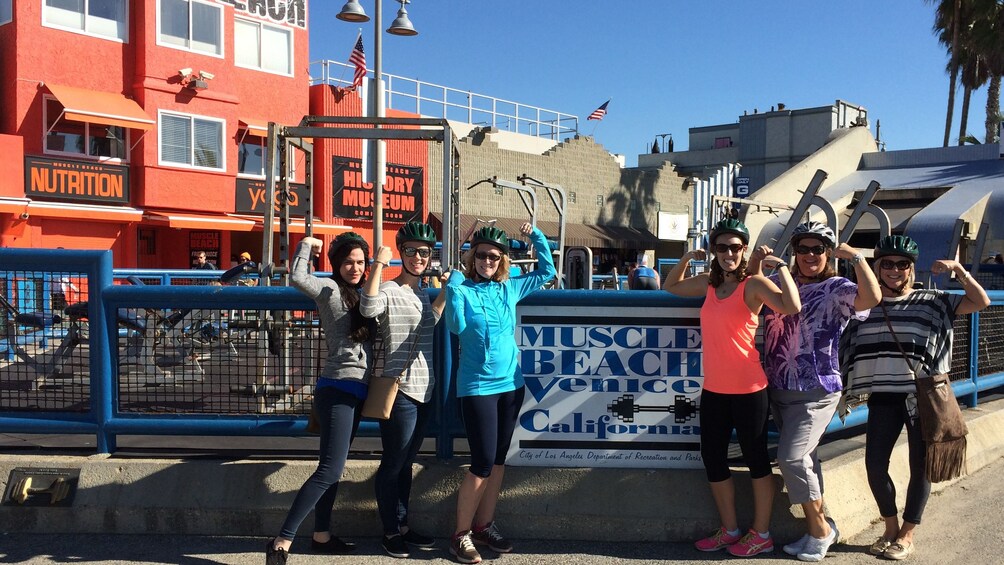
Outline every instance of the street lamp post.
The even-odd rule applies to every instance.
[[[377,251],[382,244],[383,214],[383,191],[386,169],[385,140],[381,139],[366,140],[369,156],[366,174],[373,186],[373,254]],[[382,79],[382,0],[375,0],[373,55],[373,86],[368,89],[368,106],[367,117],[385,118],[385,97]],[[405,6],[411,0],[397,0],[401,5],[396,18],[386,32],[396,35],[411,36],[418,35],[407,16]],[[336,17],[344,21],[362,23],[370,20],[357,0],[348,0],[342,10]],[[377,123],[376,128],[382,127]]]

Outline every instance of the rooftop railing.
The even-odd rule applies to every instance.
[[[414,113],[426,117],[442,118],[557,141],[561,141],[578,133],[578,116],[538,107],[386,73],[381,73],[385,82],[385,108]],[[353,66],[339,61],[324,60],[312,62],[310,67],[311,85],[320,84],[348,87],[352,86]]]

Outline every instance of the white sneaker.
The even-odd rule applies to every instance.
[[[783,546],[783,551],[789,555],[796,556],[800,553],[803,553],[806,544],[811,536],[810,534],[806,533],[798,540]],[[824,518],[833,530],[836,528],[835,522],[829,517]]]
[[[783,551],[789,555],[796,556],[800,553],[803,553],[807,542],[811,536],[807,532],[798,540],[783,546]]]
[[[829,548],[833,544],[839,539],[839,532],[834,523],[831,522],[831,534],[823,538],[809,537],[802,552],[797,554],[797,558],[802,561],[811,562],[818,562],[824,559]]]

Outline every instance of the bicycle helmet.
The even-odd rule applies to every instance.
[[[329,247],[328,252],[329,261],[331,260],[341,248],[347,245],[354,245],[362,249],[366,258],[368,263],[370,252],[369,245],[362,236],[354,232],[345,232],[340,234],[334,239]]]
[[[804,238],[812,238],[820,240],[827,246],[831,248],[836,247],[836,237],[834,231],[827,225],[820,222],[811,221],[797,225],[794,229],[790,239],[793,246],[800,240]]]
[[[412,241],[424,243],[430,246],[434,246],[437,240],[433,228],[427,224],[420,222],[413,221],[407,223],[399,229],[396,235],[396,244],[399,249],[406,241]]]
[[[725,234],[732,234],[737,236],[743,241],[744,245],[748,245],[750,237],[748,229],[741,221],[731,218],[727,218],[718,222],[711,231],[709,242],[713,246],[719,236]]]
[[[492,226],[485,226],[477,230],[473,235],[471,242],[472,248],[481,243],[486,243],[495,246],[503,253],[508,254],[509,250],[509,239],[505,231],[499,228]]]
[[[902,235],[891,235],[881,239],[875,249],[874,255],[875,259],[890,255],[903,256],[915,262],[919,254],[919,248],[916,242],[912,238]]]

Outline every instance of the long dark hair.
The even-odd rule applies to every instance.
[[[360,299],[359,291],[366,280],[365,271],[357,286],[351,286],[340,274],[340,266],[354,249],[362,249],[365,257],[365,264],[368,270],[370,262],[368,244],[363,239],[347,238],[341,241],[337,240],[329,247],[328,256],[332,271],[331,277],[341,289],[341,295],[343,306],[348,312],[350,317],[350,339],[357,342],[365,342],[375,337],[375,324],[374,320],[366,318],[361,314],[359,305]]]

